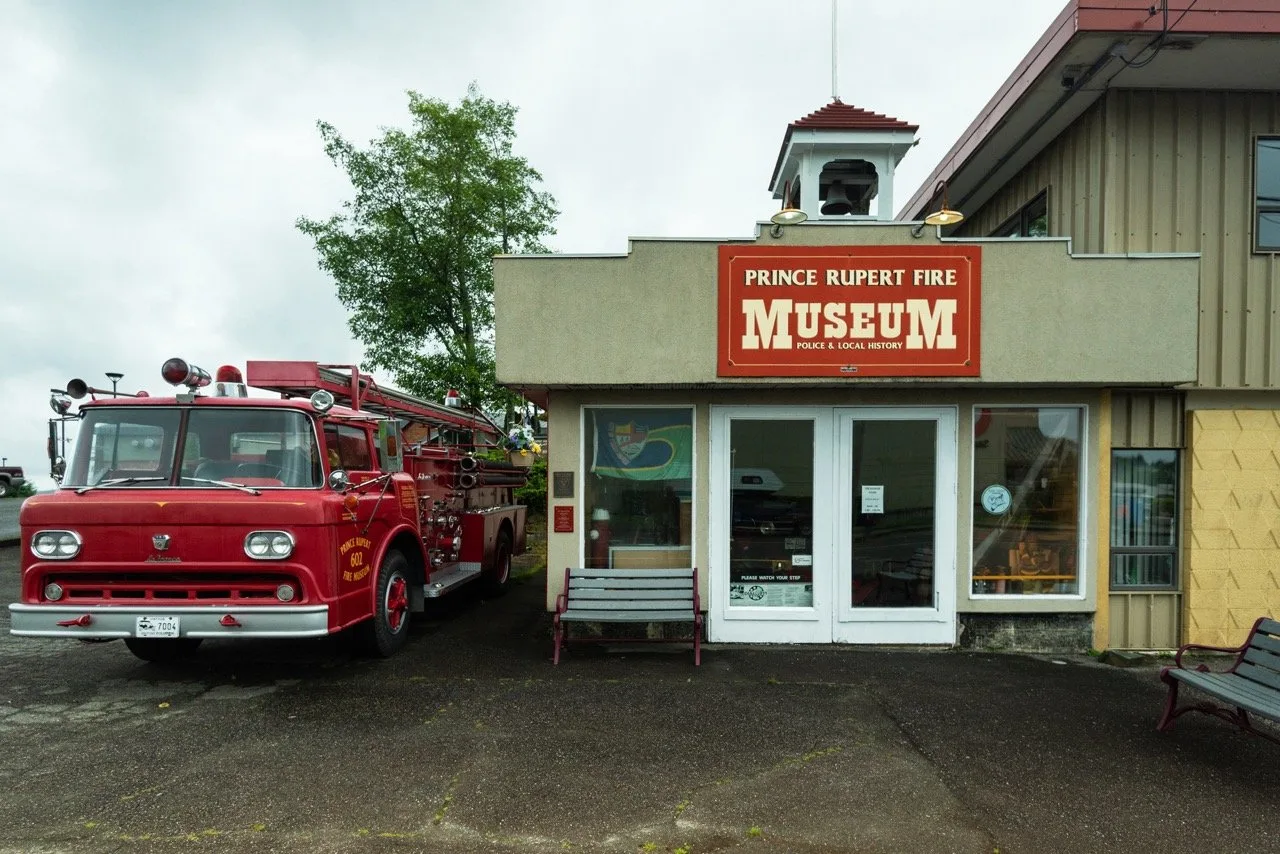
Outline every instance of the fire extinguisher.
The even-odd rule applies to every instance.
[[[598,508],[592,512],[589,536],[591,542],[590,553],[592,568],[607,568],[609,564],[610,517],[608,509]]]

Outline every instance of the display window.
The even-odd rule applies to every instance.
[[[584,481],[584,514],[589,523],[584,532],[585,565],[592,568],[687,568],[692,566],[693,508],[692,483],[693,461],[693,411],[691,407],[585,407],[583,411],[585,476]]]
[[[976,407],[974,411],[973,481],[972,594],[978,596],[1081,595],[1079,550],[1080,546],[1084,407],[1041,406],[1037,407]]]

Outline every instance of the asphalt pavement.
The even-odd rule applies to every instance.
[[[9,637],[7,610],[0,623],[0,852],[159,852],[200,850],[298,852],[874,852],[1179,852],[1280,850],[1278,746],[1202,715],[1185,716],[1169,735],[1153,730],[1165,695],[1154,665],[1120,670],[1080,657],[824,647],[708,646],[697,669],[687,645],[573,647],[558,667],[551,665],[550,620],[542,607],[542,574],[534,574],[498,601],[465,596],[417,621],[410,646],[390,661],[356,657],[340,637],[304,642],[209,642],[183,667],[158,667],[135,660],[123,646]],[[16,548],[0,549],[0,602],[15,597]]]
[[[19,526],[18,522],[19,512],[24,499],[6,497],[0,500],[0,546],[11,545],[17,543],[19,536]]]

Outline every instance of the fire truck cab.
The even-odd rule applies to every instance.
[[[180,359],[169,359],[161,373],[173,385],[186,387],[171,397],[113,396],[72,380],[68,395],[93,398],[78,408],[79,435],[57,492],[28,499],[20,513],[23,556],[19,600],[10,606],[12,635],[97,640],[121,638],[134,654],[148,661],[173,661],[191,654],[205,638],[302,638],[351,630],[374,655],[391,655],[406,643],[411,614],[422,610],[426,601],[476,581],[496,596],[509,584],[512,556],[524,551],[526,510],[512,494],[526,481],[526,470],[479,456],[474,451],[496,444],[502,432],[483,415],[385,390],[356,368],[307,362],[249,361],[246,383],[235,367],[220,368],[216,378]],[[250,386],[277,396],[249,396]]]

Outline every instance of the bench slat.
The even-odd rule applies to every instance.
[[[1250,637],[1249,644],[1250,647],[1280,654],[1280,639],[1263,634],[1255,633]]]
[[[621,579],[600,579],[570,578],[570,590],[591,589],[641,589],[652,588],[692,590],[693,584],[691,578],[683,579],[657,578],[653,579],[643,578]]]
[[[629,589],[625,590],[588,588],[586,589],[575,589],[571,597],[575,601],[604,599],[623,600],[680,599],[692,604],[692,590],[683,591],[666,589]]]
[[[1280,622],[1270,619],[1264,619],[1259,627],[1259,631],[1271,635],[1280,635]]]
[[[683,577],[692,578],[694,569],[597,569],[569,568],[570,578],[596,577],[601,578],[624,578],[640,576],[647,577],[661,577],[674,578]]]
[[[639,600],[630,599],[622,600],[588,600],[587,607],[596,610],[626,610],[639,608],[656,611],[663,610],[683,610],[692,612],[693,602],[692,598],[669,598],[667,599]],[[573,609],[577,604],[577,600],[570,600],[569,609]]]
[[[1170,675],[1188,685],[1220,699],[1228,705],[1236,706],[1270,719],[1280,721],[1280,693],[1233,674],[1210,673],[1182,670],[1171,670]]]
[[[679,611],[617,610],[569,609],[559,615],[562,621],[619,622],[693,622],[694,616],[691,606]]]
[[[1237,674],[1252,681],[1264,685],[1277,693],[1277,703],[1280,704],[1280,674],[1274,670],[1251,663],[1246,660],[1235,669]]]

